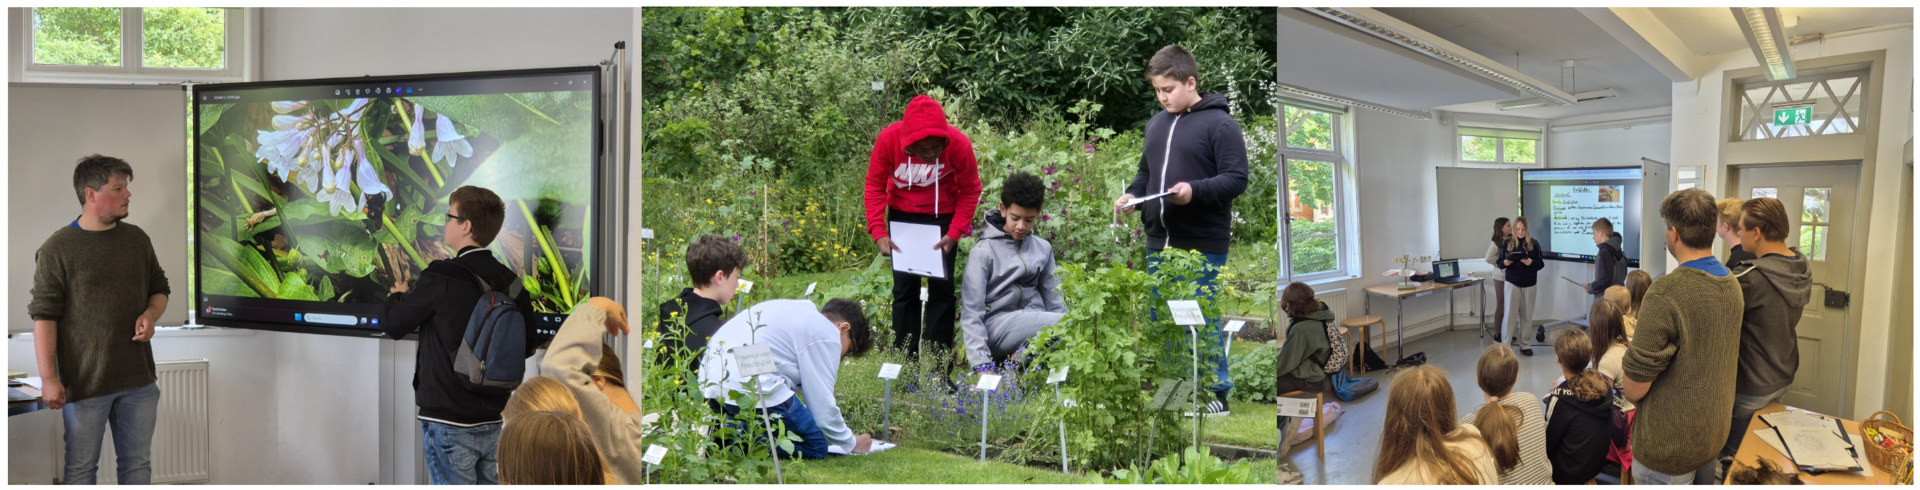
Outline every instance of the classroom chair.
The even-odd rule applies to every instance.
[[[1381,316],[1369,315],[1367,316],[1353,317],[1343,321],[1342,326],[1347,328],[1350,332],[1357,331],[1358,335],[1350,335],[1356,341],[1353,345],[1350,361],[1356,373],[1363,374],[1367,372],[1364,357],[1365,347],[1370,347],[1370,337],[1369,326],[1374,325],[1381,325],[1384,330],[1384,321]]]
[[[1324,393],[1314,393],[1314,414],[1311,418],[1314,422],[1314,437],[1318,455],[1323,461],[1325,456],[1324,445],[1324,433],[1325,429],[1323,421],[1324,409]],[[1294,391],[1282,394],[1278,397],[1291,398],[1297,396],[1305,397],[1306,391]],[[1283,454],[1288,448],[1282,448]]]

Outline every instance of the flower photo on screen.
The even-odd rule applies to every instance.
[[[403,96],[199,105],[196,220],[202,293],[235,297],[370,304],[383,302],[394,283],[411,283],[431,261],[454,256],[440,236],[448,210],[448,196],[461,186],[474,185],[494,190],[506,204],[504,227],[488,249],[521,276],[538,312],[564,312],[586,297],[592,164],[592,98],[590,92],[546,92],[418,97]]]

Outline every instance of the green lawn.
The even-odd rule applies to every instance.
[[[836,457],[823,460],[807,461],[788,467],[788,483],[835,484],[1076,484],[1088,483],[1087,477],[1078,474],[1072,475],[1021,465],[991,461],[983,463],[968,457],[909,446],[904,446],[869,455]]]
[[[1234,446],[1275,450],[1278,446],[1276,434],[1275,416],[1277,412],[1275,405],[1270,402],[1255,402],[1235,401],[1230,403],[1231,416],[1206,420],[1202,426],[1202,442],[1225,444]]]

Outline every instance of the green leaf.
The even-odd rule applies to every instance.
[[[375,269],[379,254],[374,241],[369,238],[361,238],[351,233],[321,233],[302,235],[297,246],[303,254],[313,258],[315,263],[329,274],[345,274],[355,277],[365,277]]]
[[[301,199],[289,203],[281,208],[280,216],[295,225],[307,225],[339,221],[358,221],[365,218],[359,211],[350,211],[337,215],[329,214],[328,204],[315,199]]]
[[[318,290],[318,295],[321,300],[330,301],[336,296],[332,281],[330,277],[323,277]]]
[[[539,92],[531,93],[421,97],[410,97],[405,99],[421,105],[434,113],[450,115],[456,123],[476,129],[502,141],[518,138],[531,128],[542,125],[555,127],[584,122],[591,109],[590,97],[572,92]],[[471,138],[472,134],[462,133]],[[427,128],[435,127],[428,123]]]
[[[208,245],[207,250],[211,251],[220,265],[225,266],[247,286],[262,297],[277,298],[281,287],[281,280],[273,265],[253,249],[241,243],[217,234],[204,236]]]
[[[200,112],[199,116],[200,120],[199,133],[205,133],[218,122],[221,117],[227,110],[232,108],[235,104],[215,104],[213,105],[203,105],[197,106]]]
[[[485,170],[474,172],[465,185],[479,186],[492,190],[504,201],[549,199],[579,205],[586,205],[592,197],[589,172],[592,147],[592,134],[590,126],[582,122],[564,127],[548,125],[535,126],[522,137],[502,140],[502,144],[481,164]]]
[[[259,298],[258,294],[237,276],[229,271],[208,264],[201,267],[200,276],[202,292],[209,294],[251,298]]]
[[[273,216],[265,219],[250,229],[246,229],[243,222],[241,225],[242,230],[239,234],[243,240],[251,240],[260,233],[279,227],[281,224],[281,219],[277,216]]]
[[[318,295],[311,286],[306,283],[304,271],[293,274],[289,274],[281,284],[278,294],[279,299],[313,301],[321,300]]]

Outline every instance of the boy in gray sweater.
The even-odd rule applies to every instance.
[[[988,372],[1009,358],[1045,327],[1057,324],[1065,314],[1066,308],[1054,270],[1053,250],[1050,242],[1032,234],[1040,217],[1046,189],[1038,177],[1022,171],[1005,178],[1000,194],[1001,206],[988,212],[982,238],[971,248],[962,284],[961,323],[968,360],[976,372]]]
[[[780,458],[824,459],[833,445],[852,455],[866,453],[872,441],[869,434],[856,435],[849,429],[836,402],[835,387],[842,359],[864,355],[872,346],[871,329],[857,302],[835,298],[816,311],[812,303],[805,300],[771,300],[751,306],[722,325],[709,340],[699,372],[700,388],[707,399],[720,402],[727,417],[739,415],[739,403],[757,395],[759,411],[780,421],[788,430],[802,439],[791,452],[782,449]],[[743,375],[735,351],[756,344],[766,344],[776,371],[751,377]],[[749,380],[753,379],[757,393],[747,395]],[[742,425],[744,433],[758,432]]]
[[[640,425],[635,413],[627,413],[596,384],[593,378],[603,356],[602,334],[623,335],[629,332],[623,307],[605,297],[595,297],[575,308],[556,333],[539,365],[540,375],[560,381],[572,392],[581,410],[581,416],[590,431],[596,446],[605,460],[610,473],[622,483],[642,482],[645,478]]]
[[[1784,243],[1790,223],[1783,204],[1775,198],[1761,197],[1742,203],[1737,229],[1742,246],[1757,257],[1733,266],[1733,275],[1738,278],[1744,300],[1732,423],[1733,428],[1721,453],[1730,457],[1737,452],[1751,418],[1757,410],[1784,394],[1793,380],[1798,366],[1797,326],[1811,297],[1812,279],[1807,258]]]

